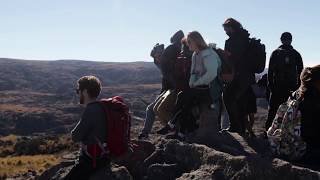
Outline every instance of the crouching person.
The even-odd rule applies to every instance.
[[[217,77],[218,71],[221,64],[220,59],[217,53],[212,50],[206,43],[200,33],[196,31],[194,31],[188,34],[187,39],[188,44],[191,51],[194,51],[192,58],[191,72],[191,76],[189,82],[190,89],[186,89],[186,90],[179,93],[177,98],[176,105],[173,118],[169,122],[167,126],[163,128],[160,134],[165,134],[175,127],[178,122],[180,125],[180,129],[176,137],[178,139],[184,139],[185,134],[194,131],[197,127],[197,125],[194,118],[189,118],[192,117],[191,110],[193,106],[205,103],[211,104],[212,100],[210,92],[210,85],[213,80]]]
[[[98,139],[101,143],[106,141],[107,134],[106,115],[101,105],[97,101],[97,97],[99,96],[101,89],[101,84],[98,78],[91,76],[84,76],[78,80],[78,86],[76,90],[79,96],[79,100],[80,104],[85,105],[85,109],[80,120],[76,126],[71,132],[72,136],[72,140],[75,142],[81,142],[82,147],[81,148],[80,156],[75,165],[69,173],[65,178],[66,180],[81,179],[87,179],[97,170],[102,167],[105,167],[109,161],[106,153],[103,153],[101,149],[99,149],[99,153],[96,154],[96,158],[94,160],[88,151],[91,144],[96,144]]]

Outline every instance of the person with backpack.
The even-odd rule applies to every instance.
[[[292,92],[296,90],[299,86],[300,82],[299,78],[302,70],[303,70],[303,62],[300,54],[291,46],[292,40],[292,35],[288,32],[284,32],[281,36],[282,45],[271,54],[268,72],[268,88],[270,91],[269,108],[268,117],[265,126],[267,131],[270,126],[271,126],[272,122],[275,117],[277,110],[281,104],[285,102],[289,97]]]
[[[97,139],[104,144],[106,143],[107,132],[107,128],[106,115],[102,106],[98,103],[97,98],[99,96],[101,89],[101,83],[99,79],[93,76],[84,76],[79,79],[77,83],[77,87],[76,92],[79,96],[80,100],[79,101],[80,104],[85,105],[85,109],[80,120],[77,124],[75,128],[71,131],[72,137],[73,142],[81,142],[81,150],[80,155],[78,161],[65,178],[66,180],[87,179],[98,169],[104,167],[108,164],[110,160],[106,153],[100,153],[94,158],[90,155],[89,150],[90,152],[89,146],[97,143]]]
[[[318,170],[320,169],[320,145],[319,141],[320,137],[320,104],[320,65],[308,68],[305,68],[301,74],[301,84],[298,90],[298,96],[302,98],[299,107],[300,112],[301,110],[301,134],[302,138],[306,143],[306,154],[303,156],[301,161],[306,164],[313,166],[317,166]]]
[[[192,116],[191,112],[191,108],[195,105],[208,102],[208,105],[212,103],[210,92],[210,88],[216,88],[209,86],[214,79],[218,76],[218,70],[221,65],[221,61],[217,53],[213,49],[208,46],[199,32],[193,31],[188,34],[187,38],[187,42],[190,50],[194,52],[192,56],[192,61],[190,73],[189,86],[190,88],[180,92],[178,95],[175,109],[173,118],[169,122],[167,126],[163,128],[159,134],[167,134],[170,130],[174,129],[177,123],[179,123],[180,127],[179,133],[176,133],[176,138],[183,140],[186,134],[194,131],[197,127],[195,120]]]
[[[175,89],[175,85],[176,83],[174,78],[174,74],[175,70],[174,71],[175,62],[181,51],[181,46],[182,48],[181,41],[184,36],[184,34],[182,30],[180,30],[176,32],[170,39],[171,44],[167,47],[165,49],[160,59],[161,65],[161,70],[163,78],[164,83],[163,86],[163,91],[165,91],[171,89]]]
[[[224,22],[223,26],[226,33],[229,37],[225,43],[225,53],[228,54],[228,60],[232,63],[233,75],[234,75],[233,80],[226,85],[223,94],[224,101],[227,111],[229,115],[230,125],[228,131],[232,132],[236,132],[243,135],[245,134],[245,129],[248,115],[247,110],[248,98],[246,93],[248,89],[255,81],[255,75],[251,69],[251,65],[252,65],[247,57],[247,55],[250,43],[250,35],[247,30],[245,30],[239,22],[233,18],[229,18]]]
[[[320,109],[320,65],[318,65],[313,67],[304,69],[300,76],[301,82],[300,88],[290,95],[287,101],[279,106],[275,118],[267,132],[268,139],[272,151],[275,155],[288,160],[293,161],[312,167],[320,168],[319,164],[320,158],[320,148],[319,141],[320,135],[319,131],[320,125],[319,121],[320,117],[319,113]]]
[[[189,88],[189,81],[190,75],[191,61],[192,53],[189,49],[186,38],[181,39],[182,48],[181,46],[181,51],[179,55],[175,61],[174,68],[174,75],[175,89],[166,91],[166,93],[159,99],[154,107],[154,111],[157,117],[160,121],[165,123],[166,124],[167,124],[171,117],[174,109],[177,96],[178,93],[185,90]]]
[[[162,75],[162,85],[161,94],[150,104],[148,106],[146,110],[146,115],[143,129],[142,130],[138,137],[138,139],[143,139],[148,138],[148,134],[150,133],[156,117],[156,115],[154,111],[154,108],[157,103],[166,92],[166,91],[175,89],[174,71],[174,67],[175,61],[177,58],[180,52],[181,48],[181,41],[184,36],[184,35],[183,31],[179,30],[172,36],[170,40],[171,44],[169,46],[165,48],[157,62],[159,61],[159,66],[158,66],[161,71]]]

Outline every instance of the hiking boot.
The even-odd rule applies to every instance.
[[[168,125],[167,125],[161,129],[158,131],[157,130],[157,134],[163,135],[167,134],[171,131],[174,130]]]
[[[139,140],[143,140],[148,138],[148,134],[142,133],[140,134],[139,134],[138,138]]]

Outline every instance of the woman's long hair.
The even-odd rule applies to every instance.
[[[188,43],[190,39],[191,40],[195,43],[197,47],[200,51],[205,49],[209,47],[208,46],[207,44],[200,33],[196,31],[194,31],[190,32],[187,36],[187,41]]]
[[[313,86],[315,82],[320,80],[320,65],[319,65],[312,67],[308,67],[303,70],[300,77],[301,81],[301,84],[299,88],[299,95],[302,97],[304,97],[305,93]]]

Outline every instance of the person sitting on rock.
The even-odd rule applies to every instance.
[[[148,134],[150,133],[154,123],[156,116],[155,111],[154,113],[154,108],[156,104],[166,92],[166,91],[175,89],[174,74],[174,65],[177,58],[178,57],[181,50],[181,41],[184,36],[184,32],[180,30],[174,34],[170,39],[171,45],[170,45],[164,49],[163,53],[159,56],[158,56],[153,57],[158,59],[154,61],[159,65],[156,65],[160,68],[162,75],[162,87],[161,94],[150,104],[148,106],[146,110],[146,115],[144,125],[142,130],[138,137],[138,139],[143,139],[148,138]]]
[[[174,75],[175,89],[165,93],[169,95],[162,95],[166,97],[164,97],[157,102],[155,106],[154,111],[160,119],[161,119],[166,125],[173,115],[175,108],[176,101],[177,97],[177,94],[182,91],[184,91],[190,88],[189,85],[190,73],[191,65],[192,53],[194,52],[190,51],[190,50],[188,46],[186,37],[184,37],[181,41],[182,46],[180,54],[175,61],[174,71]],[[161,134],[161,130],[156,133],[160,132]]]
[[[196,123],[194,118],[192,118],[191,109],[194,105],[207,102],[211,104],[212,99],[211,98],[209,85],[217,76],[218,70],[221,65],[220,59],[217,53],[213,51],[213,49],[208,46],[199,32],[195,31],[189,33],[187,37],[187,42],[190,50],[194,52],[192,57],[191,74],[189,82],[190,89],[183,91],[178,94],[176,105],[173,118],[169,121],[168,125],[161,130],[158,134],[166,134],[172,130],[175,126],[179,119],[180,128],[179,133],[176,133],[176,138],[180,139],[184,139],[185,134],[194,131],[196,128]]]
[[[97,98],[99,96],[101,89],[101,84],[100,80],[96,77],[92,76],[85,76],[80,78],[77,82],[77,87],[76,91],[79,96],[79,100],[80,104],[84,105],[85,109],[80,120],[75,127],[71,132],[72,136],[72,140],[75,142],[81,142],[81,146],[82,144],[80,155],[78,160],[67,176],[64,178],[67,180],[89,179],[90,176],[97,170],[102,167],[104,167],[109,163],[109,159],[106,154],[101,153],[97,155],[95,159],[93,160],[88,152],[88,147],[92,144],[96,144],[98,140],[101,142],[105,142],[106,140],[107,134],[106,115],[102,106],[98,103]]]
[[[305,163],[312,166],[316,165],[319,170],[320,154],[320,145],[319,141],[320,137],[320,112],[320,65],[309,68],[305,68],[301,74],[300,78],[301,80],[301,85],[298,90],[298,94],[302,99],[299,108],[301,112],[301,135],[303,139],[307,145],[307,150],[305,155],[302,159],[303,163]]]

